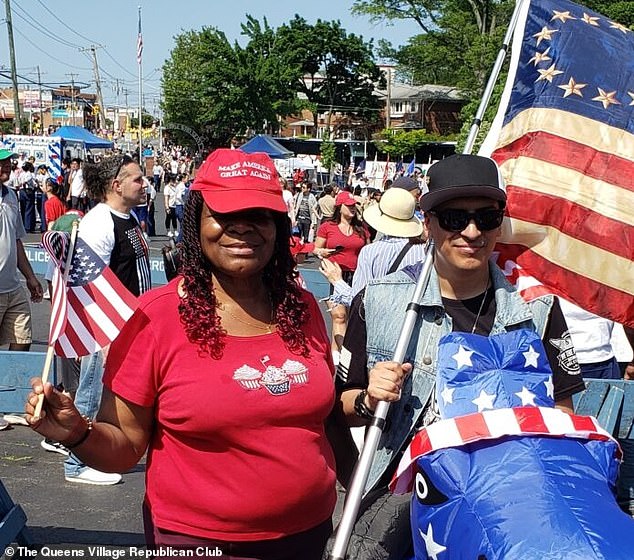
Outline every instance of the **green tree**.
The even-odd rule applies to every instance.
[[[314,116],[314,134],[317,130],[317,112],[328,112],[328,129],[332,113],[337,112],[354,117],[363,122],[378,122],[381,104],[374,92],[377,84],[381,87],[386,86],[383,74],[374,61],[372,41],[366,43],[361,36],[346,33],[339,21],[325,21],[319,20],[312,26],[297,14],[294,19],[278,28],[277,35],[282,50],[287,53],[287,63],[301,70],[293,84],[293,90],[303,95],[307,100]]]
[[[514,4],[514,0],[356,0],[353,5],[353,13],[368,15],[373,22],[409,19],[415,21],[421,29],[421,34],[414,37],[402,48],[393,52],[394,59],[411,77],[414,83],[431,83],[456,86],[465,91],[476,95],[482,90],[501,44]]]
[[[405,156],[414,155],[418,149],[428,142],[435,142],[449,139],[446,137],[441,138],[437,135],[428,133],[424,130],[402,131],[384,130],[375,136],[374,144],[381,153],[389,154],[390,158],[394,161]]]
[[[249,42],[243,48],[236,42],[231,44],[223,32],[213,28],[205,27],[200,31],[189,31],[175,37],[175,46],[163,68],[163,105],[166,121],[186,125],[200,134],[212,148],[227,145],[233,136],[250,132],[271,131],[277,127],[277,119],[296,112],[298,104],[291,86],[299,70],[286,65],[277,45],[274,31],[268,25],[265,19],[262,24],[248,15],[242,30]]]

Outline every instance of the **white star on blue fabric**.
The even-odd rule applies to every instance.
[[[524,367],[531,366],[537,369],[538,365],[538,359],[540,355],[539,353],[535,351],[531,344],[529,347],[529,351],[521,353],[525,357],[525,362]]]
[[[474,351],[470,351],[461,345],[459,347],[459,351],[451,357],[456,361],[458,369],[465,366],[473,367],[472,360],[471,362],[471,357],[474,353]]]
[[[452,404],[453,402],[453,394],[455,390],[455,388],[449,388],[446,385],[441,394],[441,396],[443,400],[446,404]]]
[[[545,388],[546,386],[547,396],[554,398],[554,385],[552,381],[552,376],[549,376],[548,380],[544,382]]]
[[[487,394],[485,390],[481,390],[480,395],[475,399],[470,401],[478,407],[478,412],[482,412],[484,410],[489,410],[493,409],[493,402],[496,396],[495,394]]]
[[[523,386],[521,392],[513,393],[519,397],[523,406],[535,406],[535,402],[536,395],[527,389],[527,387]]]
[[[434,560],[438,560],[438,554],[445,551],[446,547],[439,544],[434,541],[433,536],[433,529],[431,523],[428,526],[427,534],[420,529],[419,528],[419,532],[424,541],[428,557]]]

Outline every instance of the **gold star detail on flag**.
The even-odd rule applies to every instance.
[[[553,78],[557,75],[562,74],[563,72],[555,69],[555,63],[547,69],[537,69],[540,74],[536,81],[546,80],[551,83]]]
[[[620,104],[620,102],[614,98],[616,94],[616,91],[611,92],[607,92],[600,88],[597,88],[599,95],[591,99],[600,102],[604,105],[604,109],[608,109],[611,104]]]
[[[563,24],[564,23],[569,19],[573,20],[578,19],[572,16],[571,16],[569,11],[562,12],[556,11],[558,10],[553,10],[553,12],[554,16],[552,17],[550,21],[556,20],[560,20]]]
[[[628,105],[633,106],[634,106],[634,92],[628,92],[628,95],[632,98],[632,102]]]
[[[544,26],[541,31],[533,35],[533,37],[537,38],[537,46],[539,46],[540,42],[543,40],[552,40],[552,34],[557,32],[558,30],[553,29],[549,29],[545,26]]]
[[[599,26],[598,22],[599,18],[600,17],[591,16],[584,12],[583,16],[581,19],[586,23],[592,26],[600,27]]]
[[[580,90],[588,85],[586,84],[578,83],[571,77],[568,84],[564,85],[556,86],[561,89],[565,92],[563,96],[565,98],[573,94],[583,97],[583,96]]]
[[[625,34],[627,34],[630,30],[625,26],[621,24],[616,22],[610,21],[610,28],[613,28],[621,31]]]
[[[534,66],[537,66],[539,63],[547,61],[552,59],[548,56],[548,53],[550,49],[550,47],[543,52],[544,53],[535,52],[534,58],[533,56],[529,61],[534,63]]]

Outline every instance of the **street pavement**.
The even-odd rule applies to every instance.
[[[31,556],[24,551],[15,558],[43,558],[77,549],[87,558],[112,557],[126,558],[134,556],[133,549],[144,545],[141,511],[144,488],[145,460],[123,475],[122,483],[114,486],[104,487],[65,482],[63,474],[63,455],[45,451],[40,445],[42,438],[26,426],[13,425],[0,432],[0,479],[13,501],[23,508],[27,516],[27,527],[34,544],[41,546],[52,546],[53,550],[43,549],[39,556]],[[49,300],[32,305],[32,313],[34,336],[32,351],[46,351],[50,306]],[[168,242],[163,225],[163,198],[160,193],[157,198],[157,237],[150,238],[151,256],[160,256],[161,247]],[[306,274],[316,273],[317,259],[309,259],[302,267]],[[25,243],[32,246],[39,245],[40,235],[27,235]],[[339,518],[342,502],[340,498],[335,518]],[[330,329],[325,307],[321,304],[322,312]],[[104,545],[106,549],[94,550],[96,545]],[[324,285],[316,287],[322,296]]]

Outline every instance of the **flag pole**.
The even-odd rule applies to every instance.
[[[141,15],[141,6],[138,6],[138,26],[137,49],[138,77],[139,103],[138,138],[139,138],[139,164],[142,168],[142,155],[143,151],[142,140],[142,115],[143,99],[142,76],[142,59],[143,43],[142,38]]]
[[[74,249],[78,232],[78,221],[74,221],[72,225],[72,229],[70,238],[68,251],[65,263],[63,276],[62,277],[62,289],[65,289],[70,271]],[[45,361],[41,375],[42,385],[44,385],[48,380],[49,375],[54,355],[54,349],[55,341],[49,339]],[[34,418],[40,418],[44,397],[43,393],[38,396],[38,401],[34,413]],[[52,316],[50,320],[54,320]]]
[[[494,66],[487,83],[480,104],[472,122],[470,130],[462,154],[469,154],[472,152],[483,118],[491,97],[494,88],[505,60],[513,33],[517,25],[522,6],[531,0],[517,0],[507,31],[503,40],[503,44],[498,53]]]

